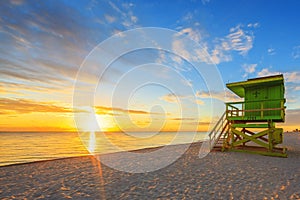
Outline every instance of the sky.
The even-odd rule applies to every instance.
[[[268,0],[240,1],[203,0],[145,1],[108,1],[104,0],[66,1],[2,0],[0,8],[0,131],[73,131],[77,129],[111,131],[185,131],[192,130],[207,131],[211,122],[217,120],[225,110],[224,102],[233,101],[243,101],[224,87],[226,83],[241,81],[251,78],[280,74],[285,76],[286,122],[278,125],[288,131],[299,128],[300,110],[300,23],[300,1],[272,1]],[[153,48],[136,48],[148,44]],[[127,52],[121,52],[127,48],[135,49]]]

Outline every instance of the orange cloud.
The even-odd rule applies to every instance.
[[[165,113],[149,112],[141,110],[124,109],[122,108],[116,108],[101,106],[95,106],[96,112],[98,114],[102,114],[117,115],[122,113],[123,114],[127,113],[128,114],[150,114],[161,115]]]
[[[174,103],[178,101],[180,96],[173,94],[169,93],[171,94],[164,95],[164,96],[160,98],[163,100],[170,103]]]
[[[72,112],[72,109],[59,106],[52,104],[54,103],[40,102],[24,99],[18,99],[0,98],[0,114],[15,114],[13,113],[20,114],[38,112],[49,112],[66,113]]]

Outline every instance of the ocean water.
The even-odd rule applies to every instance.
[[[99,154],[133,150],[168,145],[189,143],[206,140],[206,132],[177,132],[166,132],[154,133],[150,132],[140,133],[110,133],[88,132],[81,133],[69,132],[65,133],[51,132],[13,132],[15,133],[9,132],[8,133],[2,132],[0,135],[0,166],[3,166],[12,164],[23,163],[60,158],[79,156],[93,154]]]

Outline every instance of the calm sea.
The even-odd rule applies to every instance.
[[[2,132],[0,135],[0,166],[2,166],[19,163],[23,163],[60,158],[79,156],[91,154],[107,153],[139,149],[168,145],[169,144],[181,144],[193,142],[202,141],[206,139],[206,133],[202,132],[192,133],[194,132],[162,132],[157,134],[149,132],[143,133],[132,133],[128,134],[120,133],[107,133],[87,132],[78,134],[78,133],[37,132],[31,133],[28,132],[24,133],[14,133],[10,132],[8,133]]]

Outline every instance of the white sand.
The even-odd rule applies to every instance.
[[[287,133],[285,137],[285,144],[288,148],[288,158],[281,158],[233,152],[213,152],[203,159],[198,159],[200,144],[193,144],[189,150],[173,164],[154,172],[134,174],[118,171],[102,165],[91,156],[63,159],[0,167],[0,199],[94,199],[216,199],[300,199],[300,134]],[[114,154],[114,159],[118,162],[117,157],[122,154]]]

